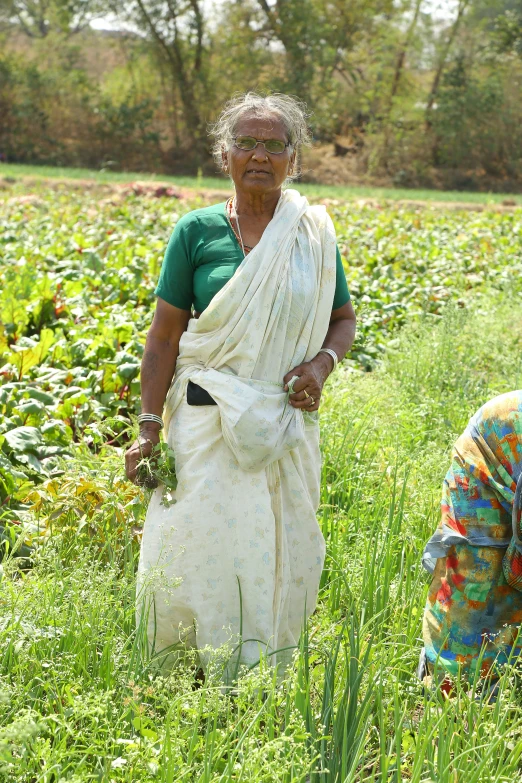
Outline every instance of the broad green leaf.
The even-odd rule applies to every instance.
[[[47,405],[51,405],[56,403],[56,398],[50,394],[39,389],[29,387],[27,390],[26,390],[30,398],[33,398],[42,402]]]
[[[33,451],[42,443],[42,437],[40,432],[37,428],[30,426],[23,426],[4,433],[4,437],[6,442],[13,451],[18,452],[28,452]]]
[[[46,473],[45,469],[40,460],[33,454],[29,452],[24,453],[15,453],[16,460],[22,463],[27,465],[35,470],[39,473],[43,474]]]
[[[9,362],[17,368],[19,378],[23,378],[32,367],[41,364],[55,340],[54,332],[49,329],[43,329],[40,335],[40,339],[33,347],[23,348],[16,350],[12,350],[9,356]]]
[[[23,400],[16,404],[16,408],[20,413],[25,414],[38,414],[42,412],[45,408],[41,401],[28,399],[29,400]]]
[[[125,379],[129,379],[135,377],[139,373],[140,369],[140,365],[137,363],[125,363],[118,366],[118,374]]]

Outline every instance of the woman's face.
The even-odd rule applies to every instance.
[[[281,154],[272,154],[267,152],[263,145],[259,144],[252,150],[241,150],[233,144],[229,150],[223,152],[224,168],[230,175],[237,189],[253,193],[267,193],[280,190],[295,160],[295,150],[288,146]],[[267,118],[261,119],[247,115],[238,122],[234,136],[250,136],[258,140],[276,139],[287,143],[289,139],[282,120],[275,115]]]

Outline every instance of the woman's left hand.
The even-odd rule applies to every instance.
[[[284,376],[285,391],[288,391],[288,384],[294,376],[299,376],[293,385],[294,393],[290,395],[289,400],[291,405],[295,408],[299,408],[308,411],[315,411],[319,409],[322,390],[325,382],[332,369],[333,363],[332,359],[326,354],[322,353],[317,355],[313,360],[302,364],[296,367]],[[313,404],[310,403],[313,398]]]

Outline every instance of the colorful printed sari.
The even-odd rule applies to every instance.
[[[433,575],[424,618],[423,633],[427,663],[454,675],[461,669],[473,675],[480,661],[481,674],[494,673],[498,666],[522,653],[521,625],[522,621],[522,545],[520,530],[520,497],[522,490],[522,391],[515,391],[490,400],[472,417],[466,430],[455,445],[450,469],[444,481],[441,524],[426,547],[422,563]]]
[[[283,193],[273,218],[259,242],[197,320],[193,318],[181,339],[175,377],[165,407],[166,438],[175,452],[177,483],[174,506],[163,504],[161,487],[154,492],[145,521],[138,577],[139,599],[149,599],[148,636],[157,651],[181,643],[197,646],[202,664],[206,665],[213,649],[240,646],[240,662],[252,666],[263,652],[272,664],[287,662],[298,641],[304,618],[314,611],[324,559],[324,540],[316,519],[320,482],[319,428],[316,414],[307,414],[288,405],[282,379],[291,369],[315,356],[324,342],[330,321],[336,278],[336,244],[334,227],[324,207],[312,207],[294,190]],[[186,403],[186,390],[189,379],[206,389],[218,405],[194,407]]]

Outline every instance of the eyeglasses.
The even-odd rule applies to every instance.
[[[250,151],[256,148],[258,144],[262,144],[267,152],[271,154],[282,154],[286,148],[291,145],[290,141],[286,143],[280,140],[275,139],[259,140],[253,137],[247,136],[239,136],[234,138],[235,146],[242,150]]]

